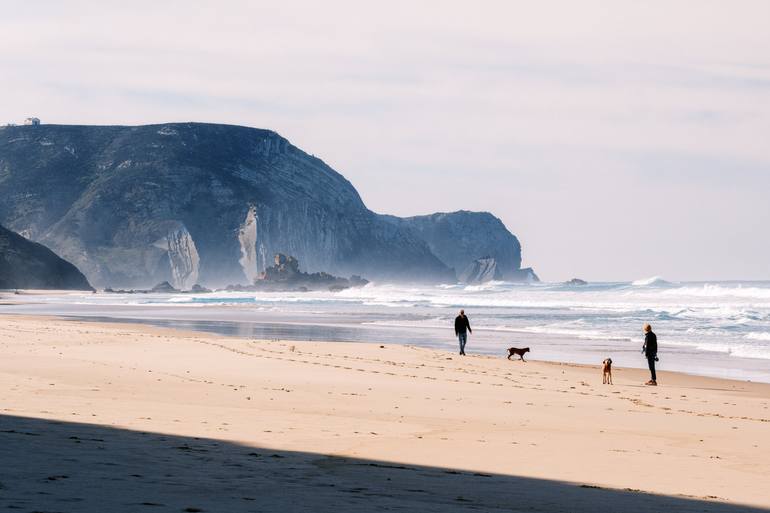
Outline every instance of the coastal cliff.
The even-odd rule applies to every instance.
[[[478,259],[494,259],[494,269],[490,272],[484,270],[484,280],[495,279],[511,281],[538,281],[537,276],[529,269],[521,270],[521,245],[517,237],[508,230],[500,219],[487,212],[456,211],[452,212],[402,218],[391,216],[382,217],[399,227],[411,229],[423,240],[437,257],[448,266],[454,269],[461,281],[465,281],[464,276],[470,276],[481,271],[468,271],[469,266],[475,265]]]
[[[59,257],[49,249],[40,244],[32,242],[0,225],[0,289],[46,289],[69,290],[93,290],[85,277],[75,266]]]
[[[464,263],[488,253],[498,259],[503,269],[519,269],[520,245],[498,220],[489,214],[457,213],[427,224],[416,217],[397,222],[368,210],[351,183],[321,160],[298,149],[273,131],[238,126],[190,123],[139,126],[99,126],[47,125],[6,127],[0,130],[0,222],[30,239],[44,244],[80,268],[93,284],[102,287],[147,287],[164,280],[184,290],[199,282],[214,287],[232,283],[250,283],[268,268],[272,254],[283,253],[297,257],[308,272],[325,272],[345,276],[354,274],[382,281],[454,282]],[[481,228],[462,230],[472,235],[454,248],[425,226],[449,227],[479,215]]]

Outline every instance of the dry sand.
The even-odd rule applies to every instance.
[[[131,325],[88,323],[49,318],[0,315],[0,458],[0,507],[29,511],[499,511],[764,511],[770,507],[770,385],[731,381],[660,372],[658,388],[645,387],[646,371],[614,369],[615,386],[602,385],[600,368],[454,354],[402,345],[257,341]]]

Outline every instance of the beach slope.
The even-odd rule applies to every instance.
[[[3,410],[0,419],[0,453],[5,469],[0,478],[0,507],[46,511],[360,511],[400,509],[414,511],[766,511],[770,506],[765,480],[770,473],[770,386],[660,372],[658,388],[643,387],[644,371],[614,369],[615,386],[602,385],[600,368],[453,354],[403,345],[258,341],[129,325],[92,323],[37,317],[0,316],[0,386]]]

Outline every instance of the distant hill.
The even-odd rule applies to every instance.
[[[175,123],[143,126],[91,126],[47,125],[0,128],[0,223],[46,245],[79,267],[96,286],[147,287],[166,280],[178,288],[189,288],[197,282],[212,286],[251,282],[269,266],[274,253],[293,254],[308,272],[325,271],[339,276],[360,275],[374,280],[451,282],[472,259],[487,255],[499,259],[504,270],[516,271],[520,262],[520,246],[499,220],[488,221],[489,214],[459,213],[465,233],[474,234],[473,215],[480,216],[474,242],[489,236],[490,242],[477,254],[466,244],[436,243],[423,222],[395,222],[391,216],[381,216],[367,209],[351,183],[319,159],[298,149],[273,131],[236,126],[195,123]]]
[[[0,289],[28,289],[93,290],[85,277],[75,266],[59,257],[43,245],[32,242],[0,225]]]

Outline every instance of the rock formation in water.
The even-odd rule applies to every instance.
[[[171,285],[167,280],[156,285],[151,289],[146,292],[157,293],[177,293],[181,291]]]
[[[502,280],[503,275],[494,258],[487,256],[482,258],[475,260],[465,268],[465,269],[458,277],[460,282],[468,284],[477,284],[495,280],[497,281]]]
[[[49,249],[40,244],[29,241],[20,235],[0,226],[0,289],[48,289],[71,290],[93,290],[86,278],[75,266],[59,257]]]
[[[353,287],[364,286],[369,282],[356,274],[349,279],[334,276],[324,272],[308,273],[300,271],[299,262],[295,257],[277,253],[274,257],[274,264],[266,269],[254,282],[252,286],[229,286],[227,290],[236,290],[240,291],[247,290],[290,291],[326,290],[337,291]]]
[[[180,290],[172,286],[167,280],[156,285],[150,289],[114,289],[109,287],[104,289],[104,293],[129,294],[147,294],[151,293],[172,294],[191,294],[208,293],[212,292],[210,289],[203,287],[199,284],[195,284],[188,290]]]
[[[514,276],[520,265],[520,245],[498,220],[490,215],[465,212],[398,220],[369,211],[351,184],[322,161],[303,152],[272,131],[235,126],[194,123],[175,123],[132,127],[44,125],[0,128],[0,223],[46,245],[79,267],[95,286],[141,288],[166,280],[177,289],[189,289],[195,282],[213,286],[229,283],[250,283],[269,266],[268,256],[280,252],[297,256],[309,272],[323,271],[339,275],[357,274],[380,280],[449,282],[473,260],[487,253],[497,260],[505,277]],[[443,233],[461,233],[461,241],[452,245]]]

